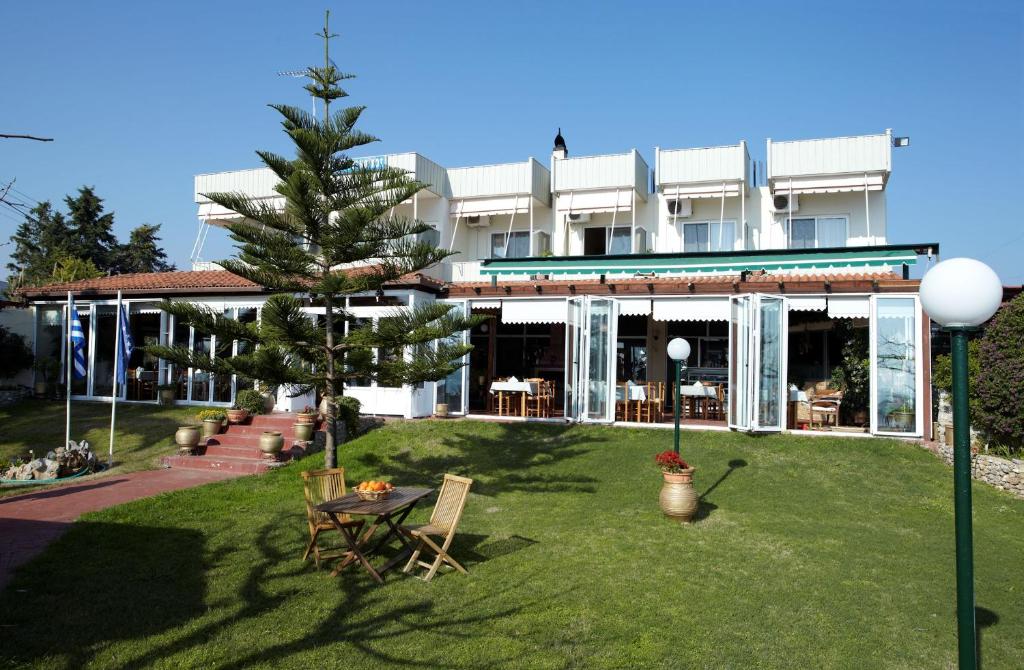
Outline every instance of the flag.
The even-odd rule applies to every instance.
[[[78,313],[72,298],[69,302],[70,326],[70,336],[72,349],[73,371],[75,378],[80,379],[85,378],[87,371],[85,353],[86,343],[84,333]]]
[[[118,338],[118,345],[120,348],[120,354],[117,373],[118,377],[118,383],[123,386],[126,382],[126,374],[134,347],[129,325],[127,310],[123,303],[120,307],[120,330]]]

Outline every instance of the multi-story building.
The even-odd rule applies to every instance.
[[[937,244],[889,245],[886,206],[893,139],[888,131],[875,135],[766,143],[766,165],[752,162],[746,142],[721,147],[656,149],[649,164],[637,149],[609,155],[571,157],[560,133],[549,160],[447,169],[415,152],[360,159],[405,169],[426,187],[399,210],[433,227],[423,238],[458,253],[436,268],[388,287],[384,297],[353,298],[348,306],[353,315],[369,321],[423,301],[445,301],[490,318],[465,336],[475,347],[464,368],[445,381],[414,387],[349,386],[345,392],[361,399],[365,413],[426,416],[441,402],[454,414],[485,416],[494,414],[493,380],[508,377],[544,379],[556,390],[545,415],[561,421],[633,421],[630,383],[671,382],[672,370],[665,343],[682,336],[692,347],[682,383],[715,388],[698,417],[739,430],[785,430],[790,402],[806,387],[830,379],[847,342],[860,342],[870,366],[870,397],[854,422],[873,434],[924,435],[930,422],[929,332],[909,269],[922,256],[937,257]],[[240,319],[257,319],[265,291],[219,269],[204,267],[192,272],[114,277],[29,291],[37,313],[36,353],[62,356],[62,306],[70,289],[88,318],[90,375],[72,390],[85,398],[109,397],[112,367],[105,337],[113,312],[110,299],[119,288],[130,301],[135,340],[181,343],[214,356],[230,355],[237,345],[192,332],[155,308],[154,299],[167,295],[203,302]],[[200,227],[195,256],[209,228],[238,218],[201,195],[213,191],[237,191],[280,205],[272,172],[259,169],[197,175],[195,189]],[[129,384],[127,399],[155,398],[140,379],[177,383],[180,400],[215,404],[231,402],[240,382],[145,360],[140,353],[135,389]]]

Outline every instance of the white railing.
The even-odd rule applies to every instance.
[[[483,275],[480,271],[482,264],[480,261],[446,261],[444,264],[444,280],[451,282],[474,282],[485,281],[489,278]]]
[[[268,167],[252,169],[202,174],[196,175],[194,179],[195,203],[203,204],[211,202],[201,194],[205,193],[226,192],[241,192],[252,198],[268,198],[277,196],[274,187],[280,182],[277,177]]]
[[[668,150],[661,150],[658,155],[657,180],[659,185],[731,181],[744,181],[749,159],[743,143],[735,145],[714,147]]]
[[[769,179],[782,177],[812,175],[852,174],[872,172],[889,172],[891,168],[891,134],[887,132],[882,134],[797,141],[774,142],[768,139],[768,175]]]
[[[639,153],[633,151],[623,154],[557,159],[554,164],[554,188],[555,192],[617,188],[633,188],[645,198],[648,192],[647,176],[648,166]]]
[[[532,188],[530,162],[515,163],[448,169],[448,176],[453,198],[480,197],[517,194],[529,194]]]
[[[218,263],[210,261],[193,261],[191,266],[192,271],[218,271],[224,269]]]

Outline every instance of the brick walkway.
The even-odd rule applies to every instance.
[[[20,495],[0,499],[0,590],[7,584],[15,568],[36,556],[51,542],[60,536],[80,515],[164,492],[187,488],[234,477],[238,473],[168,469],[161,469],[98,477],[80,483],[32,490]]]

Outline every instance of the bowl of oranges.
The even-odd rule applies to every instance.
[[[389,482],[371,480],[362,482],[358,485],[354,489],[359,498],[365,501],[372,501],[385,499],[394,491],[395,487]]]

